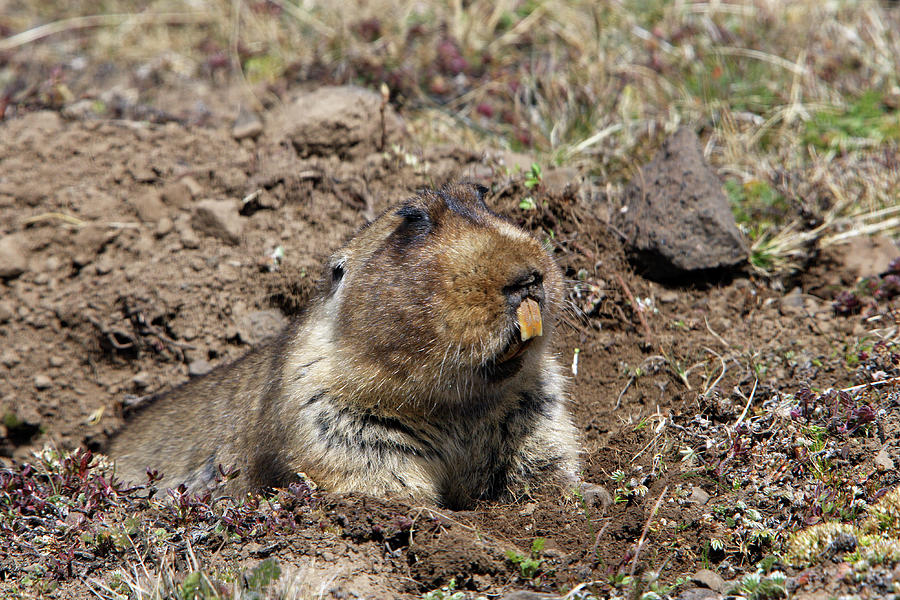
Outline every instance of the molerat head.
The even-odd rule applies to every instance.
[[[453,185],[434,191],[426,191],[387,210],[330,259],[330,288],[326,301],[335,313],[334,337],[341,359],[347,361],[349,377],[345,391],[364,390],[367,397],[399,397],[413,409],[427,409],[439,403],[457,404],[502,393],[504,386],[536,369],[554,324],[562,289],[561,272],[550,255],[534,237],[486,207],[481,186]]]

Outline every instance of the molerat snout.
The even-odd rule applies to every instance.
[[[518,275],[512,279],[510,283],[503,288],[503,292],[511,306],[518,307],[524,299],[530,297],[537,301],[539,304],[543,304],[545,295],[543,284],[543,276],[541,272],[537,270],[529,270]]]

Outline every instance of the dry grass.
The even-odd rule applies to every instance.
[[[158,569],[149,570],[138,555],[136,562],[129,562],[127,567],[108,574],[103,578],[91,578],[83,581],[94,596],[103,600],[159,600],[189,598],[196,600],[309,600],[329,597],[328,591],[336,578],[335,574],[327,575],[322,568],[316,569],[312,561],[302,568],[288,567],[283,568],[276,559],[267,559],[251,569],[218,571],[203,564],[188,547],[183,561],[189,566],[189,572],[185,573],[175,568],[170,560],[164,559]]]

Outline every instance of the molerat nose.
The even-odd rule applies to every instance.
[[[522,342],[543,335],[542,326],[541,305],[544,300],[544,291],[542,283],[542,275],[536,271],[531,271],[520,275],[504,288],[504,292],[511,306],[515,308],[517,321]]]
[[[530,297],[542,304],[544,300],[543,275],[538,271],[534,270],[530,270],[517,275],[513,278],[508,285],[503,288],[503,292],[511,306],[518,307],[526,297]]]

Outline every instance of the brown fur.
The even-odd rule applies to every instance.
[[[564,379],[548,345],[563,295],[560,269],[537,240],[487,209],[476,186],[457,185],[421,194],[386,211],[330,258],[321,293],[312,303],[304,319],[289,326],[280,336],[236,361],[164,394],[136,417],[112,442],[111,451],[123,479],[143,482],[147,466],[164,472],[163,486],[185,485],[196,490],[213,484],[218,466],[239,468],[240,474],[226,485],[229,492],[287,483],[301,471],[323,488],[335,491],[359,490],[378,495],[397,493],[452,506],[464,506],[479,498],[497,498],[539,483],[575,484],[578,467],[576,435],[565,407]],[[526,297],[539,301],[545,335],[532,339],[523,354],[498,366],[494,360],[519,339],[515,307]]]

